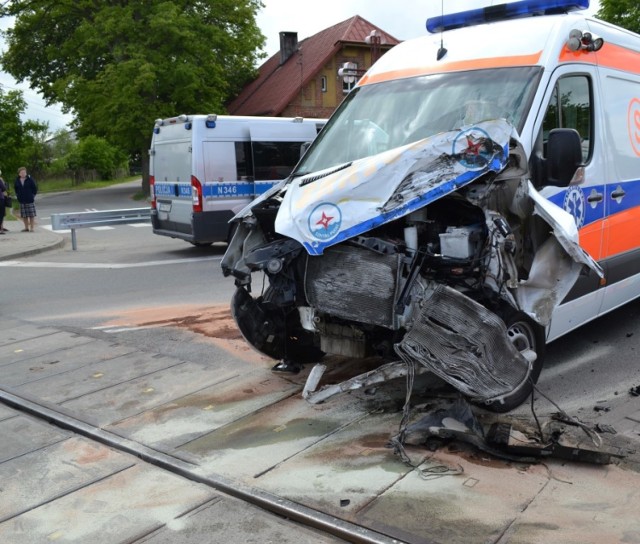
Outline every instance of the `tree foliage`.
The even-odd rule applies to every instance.
[[[12,180],[16,173],[18,168],[22,163],[22,156],[24,128],[20,116],[25,111],[26,105],[21,92],[13,90],[5,93],[0,85],[0,170],[5,181]]]
[[[88,171],[93,170],[97,171],[101,179],[111,179],[116,169],[122,165],[125,159],[121,151],[107,142],[104,138],[101,138],[94,135],[90,135],[80,141],[66,157],[68,167],[73,170],[78,178],[82,171]]]
[[[636,0],[600,0],[600,9],[597,14],[598,18],[626,29],[640,34],[640,3]]]
[[[20,154],[22,158],[21,164],[27,166],[30,172],[36,176],[40,176],[52,159],[52,150],[47,143],[49,136],[49,125],[45,122],[30,120],[26,120],[23,125],[23,138],[22,149]]]
[[[0,16],[15,16],[15,25],[6,32],[7,49],[0,59],[4,69],[19,81],[28,80],[32,88],[42,93],[47,101],[61,103],[64,110],[75,115],[74,125],[80,137],[91,134],[102,136],[131,155],[148,149],[154,120],[186,113],[224,112],[224,102],[253,76],[264,38],[256,24],[255,17],[262,4],[260,0],[63,0],[55,2],[48,0],[13,0],[4,4]]]

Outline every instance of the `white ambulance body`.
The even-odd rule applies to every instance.
[[[182,115],[178,117],[156,121],[150,149],[150,180],[152,199],[152,224],[154,233],[182,239],[197,245],[206,245],[219,241],[229,241],[229,221],[239,209],[279,181],[287,177],[300,158],[303,144],[311,142],[326,121],[318,119],[201,115]]]
[[[362,78],[341,104],[284,185],[262,196],[235,217],[238,229],[222,262],[223,273],[235,275],[238,288],[231,304],[235,319],[247,342],[272,358],[295,363],[317,361],[326,353],[352,357],[380,356],[402,362],[393,373],[388,366],[380,376],[363,375],[360,386],[414,370],[434,372],[471,399],[497,411],[507,411],[526,400],[542,368],[546,343],[640,296],[640,36],[582,14],[589,0],[526,0],[433,18],[426,22],[430,35],[401,43],[385,54]],[[271,284],[262,297],[253,297],[250,285],[253,272],[267,274]]]

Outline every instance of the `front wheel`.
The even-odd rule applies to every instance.
[[[534,386],[537,382],[543,367],[546,343],[544,328],[529,318],[525,313],[511,309],[508,309],[501,314],[507,329],[507,335],[512,344],[519,352],[523,353],[530,350],[536,353],[536,358],[532,365],[531,372],[526,383],[510,394],[504,396],[501,400],[485,404],[486,408],[492,412],[501,413],[509,412],[524,403],[533,392]]]

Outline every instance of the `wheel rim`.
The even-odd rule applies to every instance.
[[[517,321],[508,327],[507,334],[511,342],[519,352],[523,352],[529,349],[536,352],[536,345],[535,334],[531,325],[523,321]]]

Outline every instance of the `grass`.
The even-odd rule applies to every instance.
[[[128,177],[111,180],[86,181],[75,185],[72,179],[47,180],[38,182],[38,189],[40,193],[45,193],[69,191],[74,191],[101,188],[123,183],[133,181],[140,178],[140,176],[130,176]]]

